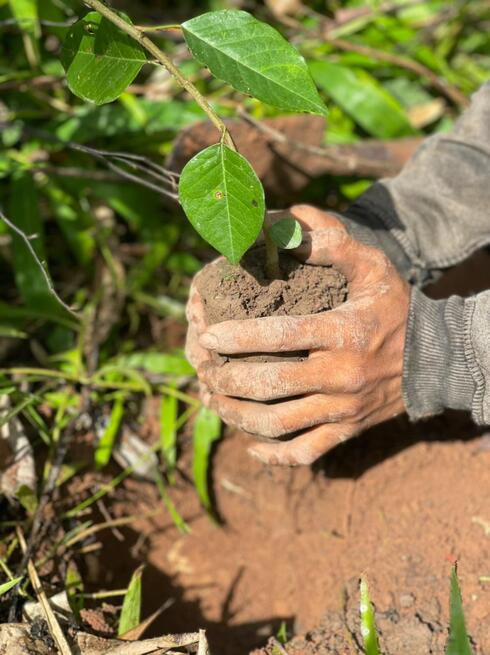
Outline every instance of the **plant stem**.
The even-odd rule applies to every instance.
[[[181,25],[177,24],[172,24],[168,25],[144,26],[135,26],[143,32],[168,31],[181,31]]]
[[[194,99],[221,133],[221,138],[230,149],[236,150],[234,143],[224,123],[194,85],[182,75],[180,71],[166,54],[160,50],[156,44],[148,37],[144,33],[141,28],[128,23],[100,0],[84,0],[85,4],[97,11],[104,17],[111,22],[122,31],[129,35],[150,53],[176,80]]]
[[[279,264],[279,254],[278,249],[271,237],[268,230],[269,227],[267,217],[264,221],[263,232],[266,251],[266,261],[265,268],[266,276],[271,280],[282,278]]]

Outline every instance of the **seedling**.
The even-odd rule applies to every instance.
[[[62,59],[70,89],[81,98],[100,104],[111,102],[122,94],[148,60],[146,52],[150,53],[152,61],[162,65],[197,102],[219,131],[220,137],[217,143],[201,151],[188,162],[181,174],[179,185],[179,200],[189,220],[199,234],[233,264],[237,264],[263,230],[266,249],[266,271],[269,278],[279,277],[278,248],[287,249],[297,247],[301,241],[301,227],[292,219],[284,219],[273,225],[266,224],[264,190],[251,164],[239,153],[224,122],[192,83],[184,77],[170,59],[146,34],[145,28],[135,26],[126,15],[114,11],[99,0],[85,0],[93,10],[71,28],[64,43]],[[236,90],[283,110],[326,115],[327,110],[316,88],[304,58],[274,28],[239,10],[223,10],[205,13],[180,25],[166,26],[175,29],[181,29],[189,50],[198,63],[207,68],[215,77],[228,83]]]

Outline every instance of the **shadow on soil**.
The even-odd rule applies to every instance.
[[[128,583],[132,573],[141,563],[145,562],[143,577],[143,592],[142,618],[148,617],[165,603],[170,604],[143,635],[147,638],[168,633],[184,633],[205,629],[213,653],[221,655],[244,655],[255,648],[262,647],[271,635],[276,635],[284,620],[289,632],[293,622],[293,617],[265,617],[260,621],[235,625],[230,625],[233,615],[234,597],[242,575],[242,569],[231,581],[219,620],[211,621],[205,618],[199,600],[190,600],[183,596],[195,591],[196,587],[182,587],[174,583],[172,578],[148,562],[146,545],[141,545],[140,534],[130,529],[121,530],[124,537],[123,543],[117,540],[115,536],[107,532],[102,540],[104,547],[97,555],[99,569],[94,589],[118,587],[122,588]]]

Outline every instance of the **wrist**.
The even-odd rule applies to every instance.
[[[411,419],[415,420],[440,413],[446,408],[471,410],[475,391],[475,385],[470,366],[465,353],[465,301],[462,297],[453,296],[445,300],[431,300],[415,287],[412,290],[405,344],[403,378],[403,397],[407,411]]]

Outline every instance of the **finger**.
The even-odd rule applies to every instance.
[[[200,334],[205,331],[207,324],[204,305],[201,296],[198,291],[195,283],[193,283],[190,290],[189,297],[186,307],[186,316],[190,326],[194,327],[196,333]]]
[[[333,311],[326,313],[303,316],[281,316],[253,319],[225,321],[208,327],[205,333],[200,337],[199,342],[201,346],[224,354],[290,352],[320,348],[326,348],[337,343],[339,333],[344,332],[351,321],[350,313]]]
[[[379,251],[352,239],[344,229],[332,228],[328,228],[304,234],[302,245],[290,252],[307,263],[318,265],[333,265],[344,274],[349,282],[354,281],[365,268],[366,260],[372,261]]]
[[[250,401],[240,400],[217,394],[210,399],[210,406],[222,419],[227,424],[252,434],[270,438],[276,438],[299,430],[303,430],[320,424],[338,422],[347,418],[354,410],[351,398],[346,395],[332,395],[314,394],[302,398],[269,405]]]
[[[352,386],[351,378],[357,373],[351,371],[351,366],[338,361],[340,357],[322,353],[322,357],[312,357],[307,360],[298,362],[258,363],[238,362],[229,362],[219,366],[208,362],[198,371],[200,379],[208,385],[213,393],[261,401],[272,400],[314,393],[340,393]]]
[[[185,354],[187,359],[196,370],[202,367],[207,362],[211,361],[211,355],[210,351],[200,346],[196,329],[194,325],[190,324],[187,331],[185,349]]]
[[[316,207],[305,204],[296,204],[291,207],[290,213],[301,225],[305,231],[310,231],[323,229],[331,227],[340,229],[346,231],[346,229],[341,221],[333,214],[324,211]]]
[[[331,424],[316,427],[289,441],[272,443],[258,443],[248,450],[249,454],[270,465],[308,465],[340,443],[353,436],[357,433],[357,427],[340,424]]]
[[[284,219],[294,217],[299,223],[304,231],[318,230],[330,227],[335,227],[341,229],[345,229],[341,221],[334,215],[307,204],[298,204],[292,206],[289,210],[271,211],[267,212],[267,221],[272,224]]]
[[[203,405],[208,408],[211,408],[212,399],[213,397],[208,387],[203,383],[199,383],[199,398]]]

